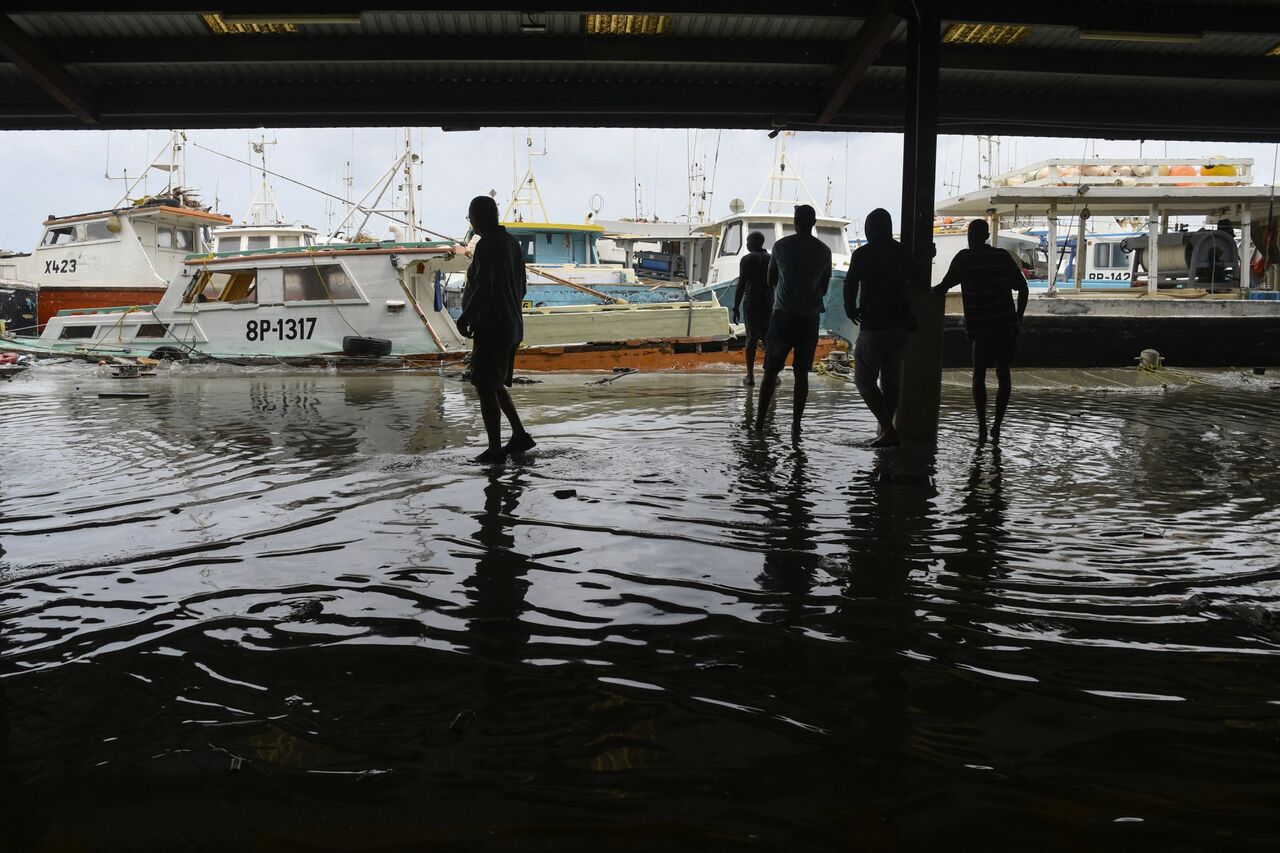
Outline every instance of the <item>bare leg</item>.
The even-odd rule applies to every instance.
[[[979,446],[987,441],[988,435],[986,416],[987,393],[985,384],[987,367],[985,363],[976,362],[973,369],[972,382],[972,391],[978,423],[979,433]]]
[[[792,433],[797,435],[801,430],[801,422],[807,400],[808,386],[808,370],[803,367],[793,367],[794,378],[793,401],[793,410]]]
[[[1010,364],[1006,362],[997,363],[995,370],[998,383],[998,388],[996,397],[994,418],[991,432],[992,444],[999,442],[1001,427],[1011,395],[1011,373]]]
[[[756,338],[753,336],[748,338],[746,345],[745,352],[746,369],[747,373],[745,381],[745,384],[749,386],[754,384],[754,370],[756,358],[757,348]]]
[[[765,419],[768,413],[778,382],[779,372],[766,369],[760,386],[759,403],[755,419],[755,430],[759,432],[763,431]]]
[[[495,463],[500,462],[506,457],[501,445],[501,425],[502,413],[497,393],[488,389],[483,390],[477,389],[480,400],[481,415],[484,423],[488,441],[488,449],[478,457],[477,461],[488,463]]]
[[[526,433],[508,390],[505,386],[499,386],[497,393],[497,401],[502,412],[506,417],[511,427],[513,435],[521,435]]]
[[[875,377],[871,376],[857,382],[856,386],[866,405],[878,422],[879,429],[876,438],[876,443],[888,437],[897,442],[897,434],[893,424],[893,414],[890,408],[885,394],[877,383]]]

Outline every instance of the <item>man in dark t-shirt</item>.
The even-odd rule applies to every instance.
[[[468,269],[457,326],[461,334],[474,340],[470,361],[471,381],[480,399],[480,405],[489,447],[475,459],[482,464],[501,464],[509,453],[523,453],[536,445],[523,426],[508,390],[512,383],[515,355],[523,336],[522,304],[527,282],[522,250],[518,242],[501,226],[495,201],[489,195],[472,199],[468,214],[473,230],[481,236],[473,251],[473,259]],[[504,447],[501,442],[501,421],[505,413],[512,430],[512,437]]]
[[[944,279],[932,290],[942,296],[952,287],[961,285],[966,330],[972,346],[973,365],[972,388],[979,428],[979,445],[987,440],[986,402],[987,398],[985,381],[987,368],[994,366],[998,382],[994,420],[990,434],[992,441],[998,443],[1002,424],[1011,393],[1011,370],[1019,328],[1029,297],[1026,280],[1017,264],[1008,252],[986,244],[991,231],[985,219],[971,221],[968,228],[968,248],[956,254]],[[1016,308],[1011,294],[1018,291]]]
[[[742,308],[745,302],[746,314],[746,344],[745,353],[747,373],[745,384],[749,386],[754,384],[754,371],[757,347],[757,341],[763,346],[767,334],[769,321],[773,305],[773,294],[768,277],[771,255],[763,248],[764,234],[754,230],[747,237],[747,253],[741,258],[732,314],[733,323],[740,322]]]
[[[903,358],[908,337],[917,327],[909,301],[909,283],[912,273],[912,260],[909,251],[893,238],[891,215],[879,207],[867,215],[864,227],[868,242],[853,253],[844,286],[845,312],[852,322],[860,327],[854,349],[855,385],[880,426],[871,447],[892,447],[900,443],[893,421],[900,394]]]

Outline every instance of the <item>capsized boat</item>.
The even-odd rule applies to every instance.
[[[65,310],[52,318],[40,337],[0,337],[0,351],[88,358],[135,357],[211,358],[239,364],[325,362],[382,357],[425,366],[462,361],[471,343],[459,334],[444,301],[444,276],[463,272],[470,261],[463,246],[444,241],[425,243],[370,242],[189,255],[157,305]],[[551,306],[525,310],[525,340],[516,364],[523,369],[582,370],[633,367],[652,369],[691,369],[739,360],[726,309],[712,302]]]

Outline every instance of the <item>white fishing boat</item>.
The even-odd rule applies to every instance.
[[[190,253],[206,250],[209,244],[208,228],[231,223],[231,218],[208,211],[182,183],[184,138],[176,132],[155,160],[127,188],[123,198],[110,209],[46,218],[39,243],[30,254],[13,258],[16,279],[38,287],[38,326],[42,326],[58,312],[69,309],[152,305],[162,296],[170,279]],[[137,197],[149,172],[158,171],[167,176],[164,189]]]
[[[822,320],[823,330],[851,342],[856,339],[856,329],[846,315],[843,303],[843,282],[849,266],[852,252],[846,232],[849,220],[822,213],[828,206],[819,204],[787,157],[786,140],[791,132],[784,132],[779,139],[772,170],[749,209],[740,198],[730,201],[730,214],[709,224],[695,227],[695,231],[712,237],[707,283],[693,291],[694,299],[713,299],[723,306],[733,308],[740,261],[746,250],[747,236],[755,230],[763,234],[765,250],[770,250],[777,240],[794,234],[794,206],[807,203],[819,212],[813,234],[831,249],[833,269]]]

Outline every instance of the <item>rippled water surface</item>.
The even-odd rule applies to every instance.
[[[1007,844],[1006,849],[1086,849],[1098,841],[1163,843],[1166,849],[1230,849],[1276,842],[1280,779],[1280,382],[1223,374],[1197,386],[1122,390],[1076,378],[1016,394],[1002,449],[975,452],[963,376],[946,389],[939,452],[863,450],[871,422],[849,385],[815,376],[806,435],[753,440],[741,427],[750,404],[735,376],[555,376],[515,391],[539,447],[526,461],[486,473],[468,462],[482,433],[470,389],[440,376],[213,371],[123,381],[68,364],[0,385],[0,774],[7,848],[76,849],[848,850]],[[125,386],[150,393],[145,399],[98,399]]]

